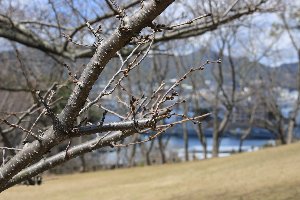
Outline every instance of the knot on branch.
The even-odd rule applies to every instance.
[[[164,24],[160,24],[153,22],[152,21],[149,25],[150,28],[155,32],[162,32],[162,30],[171,30],[173,29],[169,27]]]

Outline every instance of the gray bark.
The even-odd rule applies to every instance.
[[[149,1],[138,11],[131,16],[124,17],[123,22],[108,39],[102,42],[97,48],[95,53],[82,73],[66,105],[61,114],[58,115],[57,119],[52,115],[54,125],[45,132],[40,141],[35,140],[26,147],[2,167],[0,169],[0,191],[2,191],[21,181],[66,161],[65,157],[69,158],[77,156],[83,153],[91,151],[98,147],[98,148],[109,145],[112,141],[118,141],[123,138],[128,136],[128,134],[124,133],[115,134],[111,135],[98,144],[93,146],[94,143],[84,143],[75,147],[72,152],[68,152],[68,156],[65,156],[65,152],[52,157],[52,160],[49,162],[42,161],[35,165],[51,148],[63,141],[73,136],[74,131],[72,131],[77,116],[84,105],[91,89],[97,79],[110,59],[124,46],[129,43],[132,37],[140,32],[144,27],[149,26],[154,19],[174,1],[172,0],[156,1]]]

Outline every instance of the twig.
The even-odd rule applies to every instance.
[[[155,110],[157,111],[160,105],[166,101],[169,100],[167,97],[168,94],[184,80],[186,79],[189,74],[194,72],[197,71],[202,70],[205,68],[203,67],[207,65],[208,64],[215,63],[219,63],[222,61],[219,60],[215,61],[208,61],[200,66],[201,67],[193,68],[192,68],[187,72],[171,86],[160,99],[157,104]]]
[[[3,122],[12,127],[17,128],[29,134],[35,138],[36,140],[41,141],[42,141],[42,138],[41,137],[36,135],[32,132],[28,130],[27,130],[21,126],[17,125],[18,124],[13,124],[4,119]]]
[[[9,147],[0,147],[0,149],[12,150],[17,151],[21,151],[23,149]]]
[[[231,7],[230,5],[229,7],[224,13],[222,16],[222,18],[226,17],[227,15],[233,7],[237,4],[239,0],[235,0],[235,3],[234,1],[232,5],[231,3]]]
[[[102,109],[109,113],[110,113],[117,116],[118,117],[122,119],[125,119],[125,117],[107,108],[100,104],[101,105],[95,105]]]
[[[163,133],[169,128],[171,127],[166,127],[168,128],[165,128],[159,131],[155,134],[150,136],[146,139],[141,141],[134,142],[126,144],[118,144],[112,143],[110,144],[114,147],[127,147],[133,145],[144,143],[150,141],[154,139],[158,136]]]
[[[212,15],[211,13],[207,13],[209,14],[205,14],[197,17],[191,20],[178,24],[167,27],[171,29],[172,29],[176,27],[185,25],[190,24],[191,24],[196,21],[198,20]]]
[[[52,120],[55,126],[56,125],[60,122],[59,121],[57,117],[56,117],[54,113],[50,107],[41,95],[39,91],[36,92],[38,96],[40,101],[44,106],[46,110],[48,115],[49,115]]]
[[[94,104],[96,103],[103,97],[104,93],[111,85],[115,80],[117,76],[121,73],[123,68],[125,65],[135,52],[141,45],[139,45],[141,44],[137,45],[127,57],[120,67],[119,68],[118,70],[114,75],[109,81],[105,87],[102,91],[94,100],[90,102],[83,108],[82,109],[80,112],[81,115],[84,112],[90,107]]]
[[[99,140],[98,140],[92,145],[90,146],[93,148],[97,146],[101,141],[111,133],[111,131],[108,132],[99,138]]]

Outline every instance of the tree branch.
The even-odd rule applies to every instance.
[[[145,5],[131,16],[127,16],[122,19],[122,22],[110,37],[98,46],[94,55],[91,59],[82,73],[69,99],[67,104],[60,115],[58,116],[59,122],[59,127],[51,127],[46,131],[42,137],[42,141],[35,141],[31,143],[10,160],[2,167],[0,169],[0,191],[4,190],[9,180],[27,166],[41,159],[51,148],[70,137],[67,133],[68,131],[72,130],[75,120],[86,101],[90,91],[109,60],[123,47],[130,42],[131,38],[136,35],[139,34],[142,29],[147,26],[171,4],[175,0],[167,0],[161,1],[151,0]],[[122,136],[119,135],[111,138],[115,141]],[[18,34],[18,30],[12,32],[16,31]]]

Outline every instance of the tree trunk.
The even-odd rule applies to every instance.
[[[120,167],[120,158],[121,148],[117,148],[116,151],[117,156],[116,154],[116,160],[115,167],[118,168]]]
[[[185,161],[189,161],[189,152],[188,148],[189,148],[188,138],[188,134],[187,123],[183,123],[182,125],[183,131],[184,147],[185,157]],[[188,113],[187,108],[188,110],[187,105],[187,104],[184,104],[184,115],[187,116],[187,111]]]
[[[289,121],[287,134],[287,138],[286,140],[287,144],[291,144],[293,140],[294,129],[295,125],[295,119],[296,118],[292,119]]]
[[[298,73],[297,78],[298,80],[297,84],[298,92],[296,105],[291,118],[288,125],[288,129],[286,143],[289,144],[293,142],[293,140],[294,128],[296,124],[296,120],[297,116],[300,106],[300,73],[300,49],[297,49],[298,59]]]
[[[201,124],[198,124],[196,132],[201,145],[202,145],[203,153],[203,158],[206,159],[207,159],[207,145],[206,138],[203,132]]]
[[[163,143],[161,134],[159,137],[158,135],[158,144],[161,157],[161,163],[164,164],[166,163],[165,149]]]
[[[151,161],[150,154],[154,145],[154,140],[151,140],[149,149],[146,151],[146,156],[145,154],[146,162],[146,163],[148,166],[152,164]]]
[[[87,170],[86,161],[84,155],[85,154],[83,154],[79,156],[81,161],[81,165],[80,172],[86,172]]]
[[[284,132],[284,130],[282,120],[284,119],[280,119],[279,126],[279,131],[278,129],[279,137],[280,141],[282,145],[286,144],[286,140]]]
[[[83,154],[79,156],[81,162],[80,171],[81,172],[86,172],[87,170],[87,165],[85,157],[85,154]],[[83,137],[79,137],[79,144],[83,143],[82,138]]]
[[[135,161],[136,149],[136,145],[132,145],[131,151],[130,152],[129,163],[129,167],[133,167],[135,165]],[[136,140],[137,139],[133,140],[136,141]]]
[[[184,144],[185,160],[185,161],[189,161],[189,152],[188,147],[189,149],[188,139],[188,135],[187,124],[185,123],[182,124],[183,130],[183,134]]]
[[[242,153],[243,150],[242,149],[244,140],[246,139],[251,132],[252,128],[250,126],[246,131],[244,135],[241,136],[239,144],[239,153]]]
[[[219,132],[215,130],[214,129],[213,136],[213,142],[212,146],[213,144],[212,151],[212,157],[218,157],[219,153]]]

